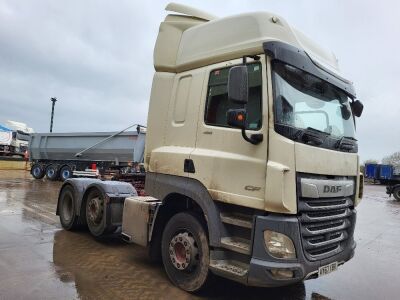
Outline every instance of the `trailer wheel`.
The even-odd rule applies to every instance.
[[[117,228],[115,226],[111,226],[107,227],[106,223],[106,219],[105,208],[106,210],[104,195],[97,189],[92,189],[89,193],[87,197],[86,204],[86,220],[88,227],[90,231],[93,236],[98,237],[102,235],[114,232]]]
[[[31,169],[31,175],[36,179],[42,179],[44,177],[45,173],[43,168],[42,165],[38,164],[34,164]]]
[[[188,292],[196,292],[203,288],[209,283],[211,274],[208,269],[209,263],[209,247],[207,235],[200,219],[197,215],[185,212],[174,215],[168,222],[163,233],[161,246],[162,258],[165,270],[170,280],[178,287]]]
[[[71,167],[67,165],[67,166],[62,167],[60,171],[60,177],[62,181],[64,181],[72,177],[72,171]]]
[[[396,200],[400,201],[400,186],[399,186],[393,189],[393,195]]]
[[[57,179],[59,175],[59,171],[57,165],[51,164],[46,169],[46,178],[52,181],[58,180]]]
[[[60,194],[59,201],[59,210],[60,222],[63,228],[67,230],[72,230],[77,229],[85,224],[81,218],[82,217],[77,216],[75,212],[75,206],[74,191],[71,186],[65,186],[62,190]]]

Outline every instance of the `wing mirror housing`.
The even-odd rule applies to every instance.
[[[249,137],[246,133],[247,113],[246,105],[248,102],[249,93],[248,74],[248,70],[246,64],[246,57],[243,57],[243,65],[237,66],[232,67],[229,71],[228,80],[228,100],[236,104],[239,104],[244,106],[243,108],[235,109],[231,109],[227,111],[227,121],[228,125],[232,127],[241,129],[241,133],[243,138],[248,142],[254,145],[260,144],[263,140],[263,134],[253,134]],[[252,57],[256,60],[260,59],[258,58]]]
[[[356,100],[350,103],[353,114],[354,115],[357,117],[360,117],[362,114],[364,106],[360,100]]]
[[[229,70],[228,81],[228,99],[234,103],[239,104],[247,104],[248,100],[248,71],[246,65],[237,66],[233,67]]]

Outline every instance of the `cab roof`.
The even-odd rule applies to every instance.
[[[261,12],[247,13],[220,18],[213,15],[191,7],[174,3],[167,4],[166,10],[174,13],[166,16],[165,20],[161,23],[154,51],[154,66],[156,71],[176,73],[208,65],[241,57],[247,55],[264,54],[263,43],[270,41],[280,41],[304,50],[315,63],[341,77],[336,57],[333,53],[322,48],[302,33],[287,23],[284,18],[270,12]]]

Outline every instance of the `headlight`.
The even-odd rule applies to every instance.
[[[265,229],[264,234],[264,240],[266,248],[271,255],[276,258],[281,259],[289,259],[296,258],[296,253],[294,245],[292,240],[287,236],[283,234]]]

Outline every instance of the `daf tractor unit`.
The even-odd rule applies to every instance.
[[[67,230],[85,227],[96,237],[120,231],[124,240],[147,247],[151,258],[160,259],[171,282],[185,291],[194,292],[206,287],[215,274],[250,286],[282,286],[328,274],[352,258],[355,250],[354,230],[356,221],[356,208],[362,198],[363,178],[359,171],[358,143],[355,134],[355,119],[362,114],[363,104],[357,99],[352,83],[340,74],[336,57],[316,44],[277,15],[265,12],[248,13],[220,18],[187,6],[171,3],[165,9],[173,12],[161,23],[154,51],[154,73],[147,122],[147,131],[138,133],[145,138],[143,184],[144,192],[126,182],[91,179],[67,179],[59,192],[57,211],[63,228]]]

